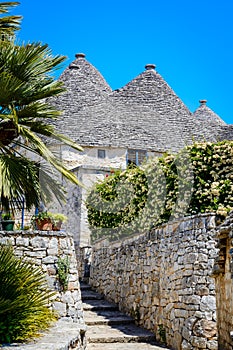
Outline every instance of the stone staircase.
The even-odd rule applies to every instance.
[[[160,350],[169,349],[157,344],[156,343],[154,334],[142,328],[136,326],[133,319],[131,317],[124,314],[118,310],[117,306],[104,300],[103,296],[91,290],[90,286],[82,282],[80,283],[81,289],[85,322],[87,326],[87,333],[86,333],[88,345],[86,350]]]

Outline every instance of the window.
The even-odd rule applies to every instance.
[[[98,158],[100,158],[104,159],[106,157],[106,153],[105,150],[103,150],[99,149],[98,152]]]
[[[132,164],[139,165],[143,163],[143,162],[147,157],[147,152],[144,150],[142,150],[128,149],[127,154],[127,165]]]

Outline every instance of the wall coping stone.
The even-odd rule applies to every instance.
[[[18,235],[33,236],[38,236],[38,232],[40,236],[57,237],[72,237],[74,236],[70,233],[66,231],[49,231],[31,230],[16,230],[12,231],[0,231],[0,235],[5,235],[14,236]]]
[[[93,170],[96,171],[108,171],[113,168],[109,166],[110,167],[102,166],[98,166],[86,165],[82,164],[80,165],[79,165],[73,168],[72,171],[76,170],[77,169]]]
[[[159,234],[162,229],[166,237],[170,236],[171,231],[174,235],[174,227],[176,232],[180,232],[181,233],[187,230],[187,226],[185,230],[185,223],[190,222],[190,221],[194,222],[199,219],[208,219],[201,227],[202,229],[205,225],[207,230],[211,229],[216,228],[215,219],[216,213],[201,213],[199,214],[193,215],[176,219],[170,222],[164,223],[148,232],[144,233],[136,234],[128,236],[130,237],[125,237],[116,241],[109,241],[107,237],[101,238],[92,243],[93,249],[98,249],[101,247],[106,247],[110,245],[114,248],[120,247],[122,243],[128,243],[129,245],[136,240],[141,241],[154,239],[157,233],[157,238],[161,238]],[[196,227],[196,225],[192,225],[192,227],[190,227],[190,231]],[[166,228],[166,233],[164,232],[164,228]]]

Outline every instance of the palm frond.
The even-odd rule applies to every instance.
[[[0,18],[0,33],[1,39],[2,41],[10,39],[14,34],[14,32],[20,29],[20,25],[22,17],[23,16],[10,15],[12,16],[5,16]],[[0,5],[0,14],[8,14],[10,9],[11,8],[16,6],[19,5],[19,2],[1,2]]]
[[[9,8],[17,6],[21,3],[18,2],[1,2],[0,5],[0,14],[4,14],[9,12]]]
[[[27,105],[22,106],[17,112],[19,118],[19,122],[24,125],[26,125],[23,123],[31,122],[30,126],[39,119],[39,120],[44,119],[57,119],[62,113],[63,112],[59,111],[52,106],[47,103],[39,101],[37,101],[31,103]]]
[[[27,128],[20,125],[19,126],[19,134],[23,136],[31,145],[31,150],[42,157],[56,169],[64,176],[69,180],[75,184],[79,185],[79,182],[77,178],[74,173],[73,173],[66,168],[60,159],[56,158],[41,139],[33,132]]]
[[[28,207],[38,202],[38,190],[42,191],[43,198],[51,198],[55,195],[60,202],[64,197],[64,192],[62,187],[56,180],[56,175],[41,168],[40,173],[43,174],[43,186],[41,186],[38,176],[38,169],[36,169],[31,157],[38,159],[40,163],[42,158],[63,176],[75,184],[79,185],[78,179],[47,146],[45,142],[49,139],[55,139],[67,145],[76,150],[81,151],[81,147],[67,137],[57,132],[51,122],[54,118],[58,118],[62,113],[49,104],[46,99],[64,92],[63,82],[55,81],[51,74],[64,60],[65,56],[53,56],[50,48],[46,45],[39,43],[25,44],[21,45],[10,41],[6,42],[0,40],[0,156],[0,194],[2,199],[18,198],[25,197]],[[28,167],[28,172],[26,172],[25,151],[29,158]],[[27,181],[31,181],[30,191],[26,189]],[[17,169],[17,162],[22,162],[21,166]],[[35,186],[34,191],[32,186]]]
[[[9,202],[13,197],[20,200],[24,197],[26,202],[26,206],[30,208],[34,205],[40,201],[40,185],[38,179],[38,167],[31,161],[24,157],[20,157],[20,159],[13,154],[0,154],[0,194],[1,198],[8,198]]]
[[[25,259],[15,257],[13,249],[11,246],[0,245],[0,278],[1,282],[0,287],[0,342],[24,341],[28,338],[36,336],[40,330],[47,328],[51,322],[55,320],[54,314],[47,306],[49,301],[55,295],[54,291],[49,290],[46,279],[42,271],[39,267],[34,267],[32,263]]]
[[[68,145],[72,148],[74,149],[82,152],[83,150],[83,148],[69,138],[62,134],[53,133],[55,134],[51,135],[51,136],[60,141],[61,141],[67,145]]]

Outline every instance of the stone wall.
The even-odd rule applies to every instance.
[[[231,214],[222,225],[218,228],[217,232],[219,252],[218,256],[215,262],[214,269],[214,275],[216,279],[216,290],[217,312],[218,327],[219,339],[219,350],[233,350],[233,229],[233,212]]]
[[[120,242],[110,243],[104,240],[93,246],[90,283],[96,289],[105,295],[107,299],[116,302],[121,309],[134,316],[140,325],[155,332],[157,339],[165,342],[176,350],[217,349],[216,303],[214,279],[211,277],[212,269],[217,252],[215,237],[215,217],[211,215],[199,215],[180,221],[172,222],[144,235],[133,236]]]
[[[74,244],[72,235],[68,233],[60,231],[0,231],[0,244],[5,244],[10,243],[14,248],[15,254],[20,257],[23,256],[31,261],[37,266],[41,266],[47,277],[49,287],[57,292],[51,303],[51,307],[56,310],[63,325],[70,325],[72,336],[66,338],[67,341],[63,348],[66,349],[85,349],[85,327],[82,306],[81,295]],[[58,279],[58,260],[68,257],[69,261],[68,290],[64,292],[62,286]],[[71,348],[72,342],[72,337],[74,338],[74,329],[76,329],[76,347]],[[63,349],[60,342],[58,335],[57,348],[54,344],[53,350]],[[56,331],[57,327],[54,327],[55,333],[62,332],[62,328]],[[35,344],[34,350],[38,349],[37,345]],[[66,344],[71,343],[70,347]],[[52,339],[50,334],[50,341]]]

